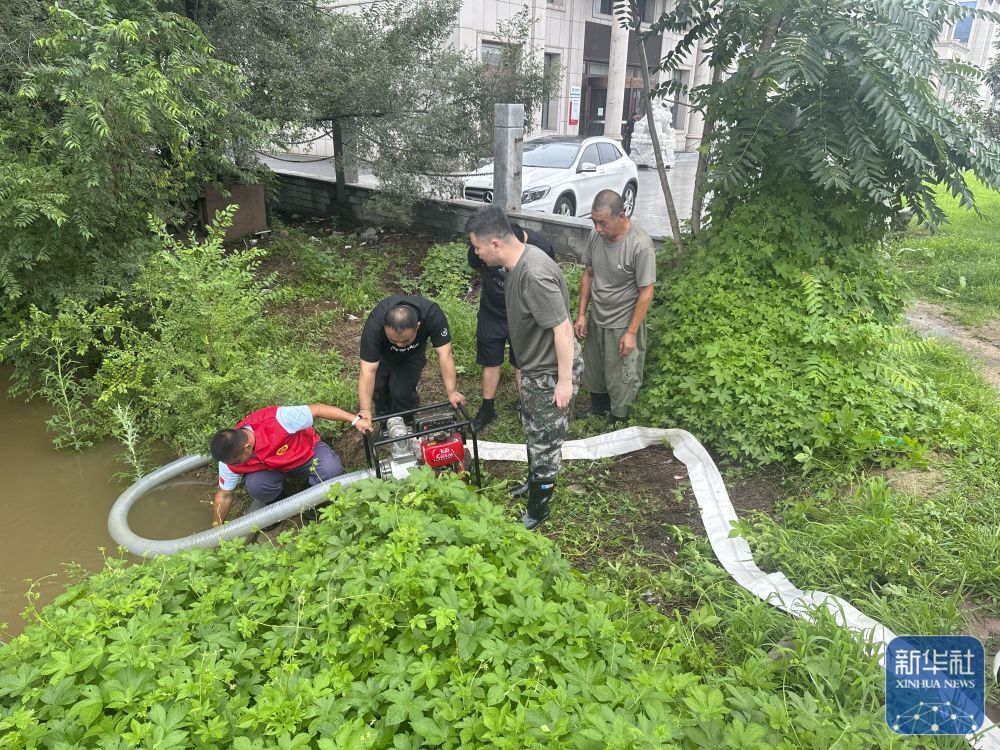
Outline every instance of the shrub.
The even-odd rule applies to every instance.
[[[671,732],[673,664],[669,657],[654,661],[633,645],[620,611],[623,604],[582,584],[548,540],[516,529],[498,509],[455,478],[435,479],[428,470],[402,483],[366,482],[337,495],[321,521],[284,538],[282,547],[230,544],[217,551],[195,551],[127,568],[120,562],[72,589],[41,614],[46,624],[33,627],[0,651],[0,730],[21,747],[60,741],[89,745],[101,737],[119,737],[124,745],[274,747],[301,736],[295,747],[422,747],[663,747]]]
[[[423,270],[418,283],[419,293],[437,302],[448,319],[451,332],[453,355],[458,373],[473,373],[478,370],[475,363],[478,304],[470,299],[472,281],[477,274],[467,263],[467,245],[460,242],[432,245],[423,261]]]
[[[467,244],[459,242],[433,245],[428,251],[423,261],[423,267],[418,286],[421,295],[436,299],[465,297],[471,291],[472,281],[477,274],[468,264],[467,253]]]
[[[896,325],[903,308],[902,290],[867,227],[850,223],[850,213],[815,201],[803,190],[761,196],[739,207],[695,244],[677,272],[657,287],[657,304],[650,318],[650,351],[645,390],[638,411],[654,424],[685,427],[730,456],[761,463],[795,457],[807,463],[830,460],[889,459],[902,454],[919,459],[921,442],[936,438],[950,442],[963,427],[961,413],[926,386],[913,358],[924,346]]]
[[[364,241],[356,236],[307,237],[300,229],[290,229],[288,238],[276,240],[272,250],[272,255],[282,255],[296,267],[296,279],[280,279],[282,285],[275,295],[279,301],[302,299],[333,299],[343,311],[360,315],[369,311],[385,294],[383,283],[388,263],[384,255],[362,245]]]

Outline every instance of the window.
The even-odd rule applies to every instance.
[[[672,117],[671,125],[676,130],[684,130],[686,125],[687,113],[687,91],[682,91],[669,94],[673,99],[673,104],[671,109]],[[672,78],[673,82],[686,87],[689,83],[690,71],[686,70],[674,70]]]
[[[963,18],[957,22],[953,30],[952,36],[952,40],[968,46],[974,19],[971,16]],[[977,4],[975,0],[967,0],[958,4],[966,8],[975,8]]]
[[[609,72],[609,64],[605,62],[586,61],[586,72],[588,76],[607,76]]]
[[[558,119],[558,109],[559,101],[557,88],[559,84],[558,78],[552,75],[552,71],[559,68],[559,55],[554,53],[545,53],[543,74],[545,83],[542,94],[541,128],[545,130],[556,130]]]
[[[551,142],[547,143],[531,142],[526,142],[523,147],[522,167],[538,167],[566,169],[572,165],[580,149],[579,144],[564,142]]]
[[[644,23],[651,23],[653,19],[655,7],[655,0],[638,0],[638,7],[640,19]],[[594,0],[594,4],[593,11],[595,15],[601,15],[610,16],[614,14],[614,5],[613,0]]]
[[[607,164],[618,160],[623,155],[613,144],[601,143],[598,146],[601,159],[601,164]]]
[[[596,144],[589,145],[582,155],[580,164],[587,162],[597,165],[601,163],[597,146]]]
[[[499,66],[501,62],[504,45],[498,42],[484,41],[481,44],[481,60],[488,65],[495,66]]]

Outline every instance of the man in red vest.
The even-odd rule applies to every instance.
[[[245,476],[246,489],[257,505],[265,505],[275,502],[281,494],[286,477],[306,474],[310,486],[344,473],[340,459],[319,436],[313,427],[314,418],[346,422],[361,430],[362,418],[336,407],[323,404],[293,406],[270,406],[251,413],[233,428],[219,431],[210,439],[210,453],[219,463],[219,486],[213,502],[213,526],[219,526],[224,522],[231,508],[234,491],[241,478]]]

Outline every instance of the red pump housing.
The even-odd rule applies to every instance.
[[[461,434],[457,431],[450,434],[443,434],[420,440],[420,450],[423,463],[435,469],[441,469],[454,466],[457,471],[464,470],[465,449]]]

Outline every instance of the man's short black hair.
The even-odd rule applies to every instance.
[[[398,334],[418,328],[419,320],[416,309],[410,305],[406,304],[400,304],[387,311],[384,321],[384,327],[388,327]]]
[[[474,234],[477,238],[485,240],[490,239],[501,239],[513,235],[509,220],[501,208],[495,205],[488,205],[478,209],[470,216],[465,225],[466,234]]]
[[[236,459],[244,449],[248,441],[248,437],[245,430],[225,429],[217,432],[210,438],[210,453],[214,459],[223,463],[230,463]]]
[[[592,206],[592,213],[599,210],[608,210],[612,216],[617,216],[624,213],[625,209],[623,200],[620,194],[613,190],[609,189],[605,189],[600,191],[595,197]]]

